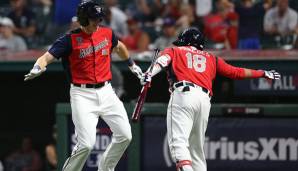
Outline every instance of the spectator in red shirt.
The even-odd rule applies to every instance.
[[[229,24],[229,26],[227,30],[227,38],[229,45],[231,49],[235,49],[237,48],[238,40],[238,21],[239,17],[237,13],[231,12],[227,14],[227,20]]]
[[[206,38],[219,45],[223,45],[223,48],[228,49],[234,48],[235,46],[235,38],[237,41],[237,34],[235,34],[235,31],[230,31],[232,30],[236,30],[232,28],[235,28],[237,26],[237,22],[238,18],[231,9],[230,3],[226,0],[217,0],[216,3],[216,9],[217,9],[216,13],[211,14],[205,17],[204,22],[204,32],[206,36]],[[234,40],[229,40],[229,38],[231,38]],[[228,36],[228,32],[230,32],[229,35]],[[231,43],[233,44],[231,47]]]
[[[137,20],[132,18],[127,20],[129,35],[122,38],[122,42],[126,45],[129,50],[138,51],[144,51],[148,50],[148,47],[150,42],[150,38],[148,34],[142,30],[141,29]]]

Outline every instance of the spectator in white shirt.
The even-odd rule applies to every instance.
[[[108,19],[107,23],[106,24],[110,26],[116,34],[119,37],[126,36],[128,33],[127,21],[128,17],[127,16],[121,9],[116,6],[117,4],[117,0],[105,0],[105,4],[107,5],[109,9],[108,13],[110,13]]]
[[[18,52],[27,50],[27,46],[23,38],[17,35],[15,35],[13,31],[14,25],[13,21],[9,18],[5,17],[1,19],[0,20],[0,50],[2,53],[5,52],[11,53],[14,52]]]
[[[175,19],[170,17],[167,17],[163,19],[162,35],[154,41],[153,46],[156,48],[164,49],[165,48],[172,45],[172,44],[175,40],[177,36],[176,28],[175,24]]]
[[[293,10],[293,9],[289,7],[289,1],[287,0],[277,0],[277,2],[276,7],[273,8],[267,11],[264,18],[264,29],[265,33],[274,35],[278,35],[285,36],[294,34],[296,27],[297,29],[298,16],[297,12]]]

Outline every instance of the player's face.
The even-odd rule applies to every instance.
[[[89,25],[87,26],[88,30],[92,31],[92,32],[96,31],[97,27],[101,21],[102,20],[98,18],[96,19],[89,19]]]

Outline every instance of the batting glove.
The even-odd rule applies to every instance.
[[[24,81],[27,81],[35,78],[36,77],[37,77],[42,74],[42,73],[46,71],[46,68],[42,69],[41,69],[39,65],[34,65],[33,67],[28,74],[25,75]]]
[[[274,70],[270,70],[272,71],[264,71],[264,77],[268,79],[275,80],[276,80],[280,79],[281,75],[277,72]]]
[[[144,85],[151,82],[152,78],[151,74],[147,73],[143,73],[145,74],[142,74],[142,76],[140,80],[140,84],[143,85]]]
[[[141,69],[138,65],[134,64],[131,66],[129,66],[129,68],[134,75],[136,75],[140,80],[142,77],[142,75],[143,73]]]

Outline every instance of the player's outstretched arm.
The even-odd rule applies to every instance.
[[[54,61],[54,59],[55,59],[53,55],[52,55],[48,52],[47,52],[44,54],[40,57],[39,57],[33,67],[28,74],[25,75],[24,81],[27,81],[33,79],[38,76],[42,74],[42,73],[46,71],[46,66]]]
[[[129,69],[130,69],[132,73],[138,77],[140,80],[141,78],[143,73],[140,67],[135,63],[131,57],[129,57],[129,53],[127,47],[120,41],[118,41],[118,43],[116,47],[114,47],[113,51],[117,53],[119,56],[121,58],[126,61],[127,61]]]
[[[218,57],[217,68],[217,73],[219,73],[219,74],[232,79],[236,79],[255,78],[259,78],[263,77],[269,79],[280,79],[281,75],[277,72],[273,70],[270,71],[258,70],[244,68],[236,67],[226,63],[222,58]]]

